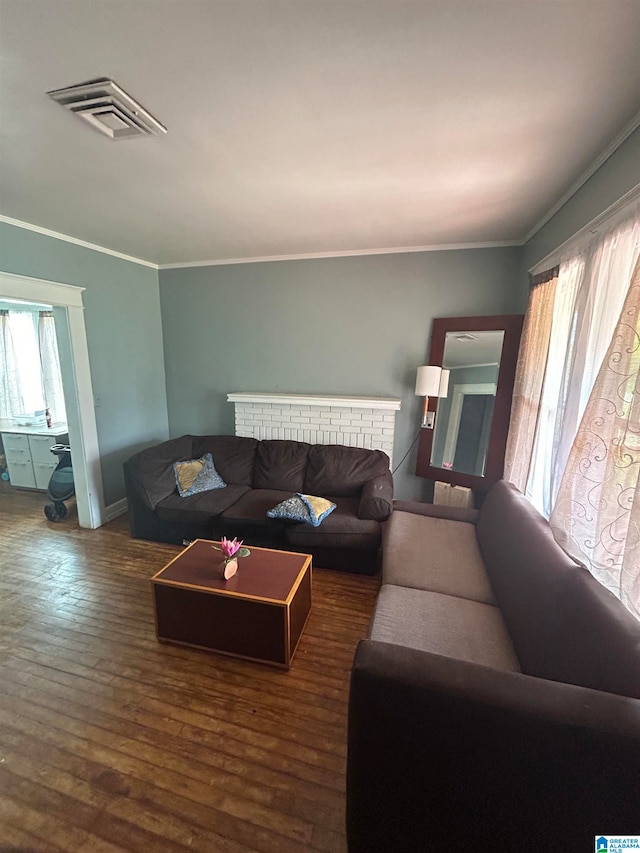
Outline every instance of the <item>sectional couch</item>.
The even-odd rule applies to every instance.
[[[315,566],[371,575],[378,570],[381,540],[381,523],[388,518],[393,506],[393,485],[388,456],[381,451],[334,445],[318,445],[286,440],[267,440],[221,435],[197,436],[185,435],[146,449],[132,456],[124,465],[130,527],[133,537],[179,544],[186,539],[203,538],[216,539],[223,535],[240,538],[250,545],[278,548],[312,554]],[[211,453],[216,469],[227,486],[183,497],[177,491],[174,463],[202,457]],[[337,507],[316,527],[306,523],[269,518],[267,512],[297,492],[330,499]]]
[[[428,850],[525,852],[553,850],[575,853],[593,850],[595,836],[640,834],[640,622],[584,568],[570,559],[556,544],[547,522],[512,485],[500,481],[490,490],[479,511],[397,501],[384,531],[382,581],[368,637],[358,645],[353,665],[348,724],[347,821],[349,853],[421,853]]]

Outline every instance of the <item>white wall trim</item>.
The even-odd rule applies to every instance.
[[[128,508],[127,498],[123,498],[105,507],[105,513],[104,511],[105,522],[109,522],[126,513]]]
[[[0,221],[21,228],[79,246],[103,253],[114,257],[151,268],[157,270],[158,264],[135,257],[86,241],[52,230],[16,219],[0,214]]]
[[[312,395],[300,394],[253,392],[234,392],[227,395],[227,402],[240,403],[296,404],[300,405],[328,407],[335,406],[353,408],[373,408],[400,411],[401,400],[393,398],[365,397],[356,397],[337,395]]]
[[[287,261],[369,256],[390,254],[415,253],[477,249],[501,248],[519,246],[523,245],[521,240],[514,241],[502,241],[467,243],[455,243],[414,246],[363,249],[282,255],[238,258],[233,258],[165,264],[158,264],[158,270],[176,269],[224,265],[230,265]]]
[[[603,151],[558,200],[553,206],[533,227],[524,237],[521,242],[522,245],[526,244],[567,202],[596,172],[640,125],[640,113],[639,111]]]
[[[0,296],[36,302],[43,302],[66,310],[68,322],[72,363],[72,378],[63,377],[67,414],[74,410],[75,417],[69,418],[70,443],[73,449],[73,460],[78,520],[81,527],[94,528],[101,526],[104,518],[104,500],[98,441],[82,299],[82,292],[84,288],[39,280],[0,271]]]
[[[82,293],[86,288],[39,279],[34,279],[16,274],[0,271],[3,295],[30,302],[38,302],[50,305],[83,308]]]

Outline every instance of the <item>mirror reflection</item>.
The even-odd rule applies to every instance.
[[[500,363],[504,339],[504,330],[490,331],[455,331],[446,333],[442,367],[449,369],[450,373],[448,396],[438,401],[436,420],[431,457],[432,466],[480,476],[484,475],[493,415]]]

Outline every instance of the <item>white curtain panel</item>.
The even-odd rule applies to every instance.
[[[25,404],[13,339],[9,322],[9,312],[5,310],[0,310],[0,419],[11,419],[25,411]]]
[[[55,328],[55,323],[53,313],[49,311],[40,311],[38,319],[38,333],[41,371],[42,389],[45,407],[49,409],[53,422],[66,422],[66,414],[58,349]]]
[[[552,327],[539,416],[535,436],[532,462],[526,492],[534,504],[548,517],[553,509],[571,450],[600,366],[609,346],[629,285],[640,247],[640,206],[637,202],[624,216],[596,235],[571,257],[561,262],[555,296]]]

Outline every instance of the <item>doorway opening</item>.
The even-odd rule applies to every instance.
[[[69,442],[73,449],[73,464],[79,527],[98,528],[104,521],[104,502],[97,433],[83,310],[82,295],[84,288],[7,273],[0,271],[0,298],[50,305],[53,309],[62,369],[64,396],[66,405]]]

